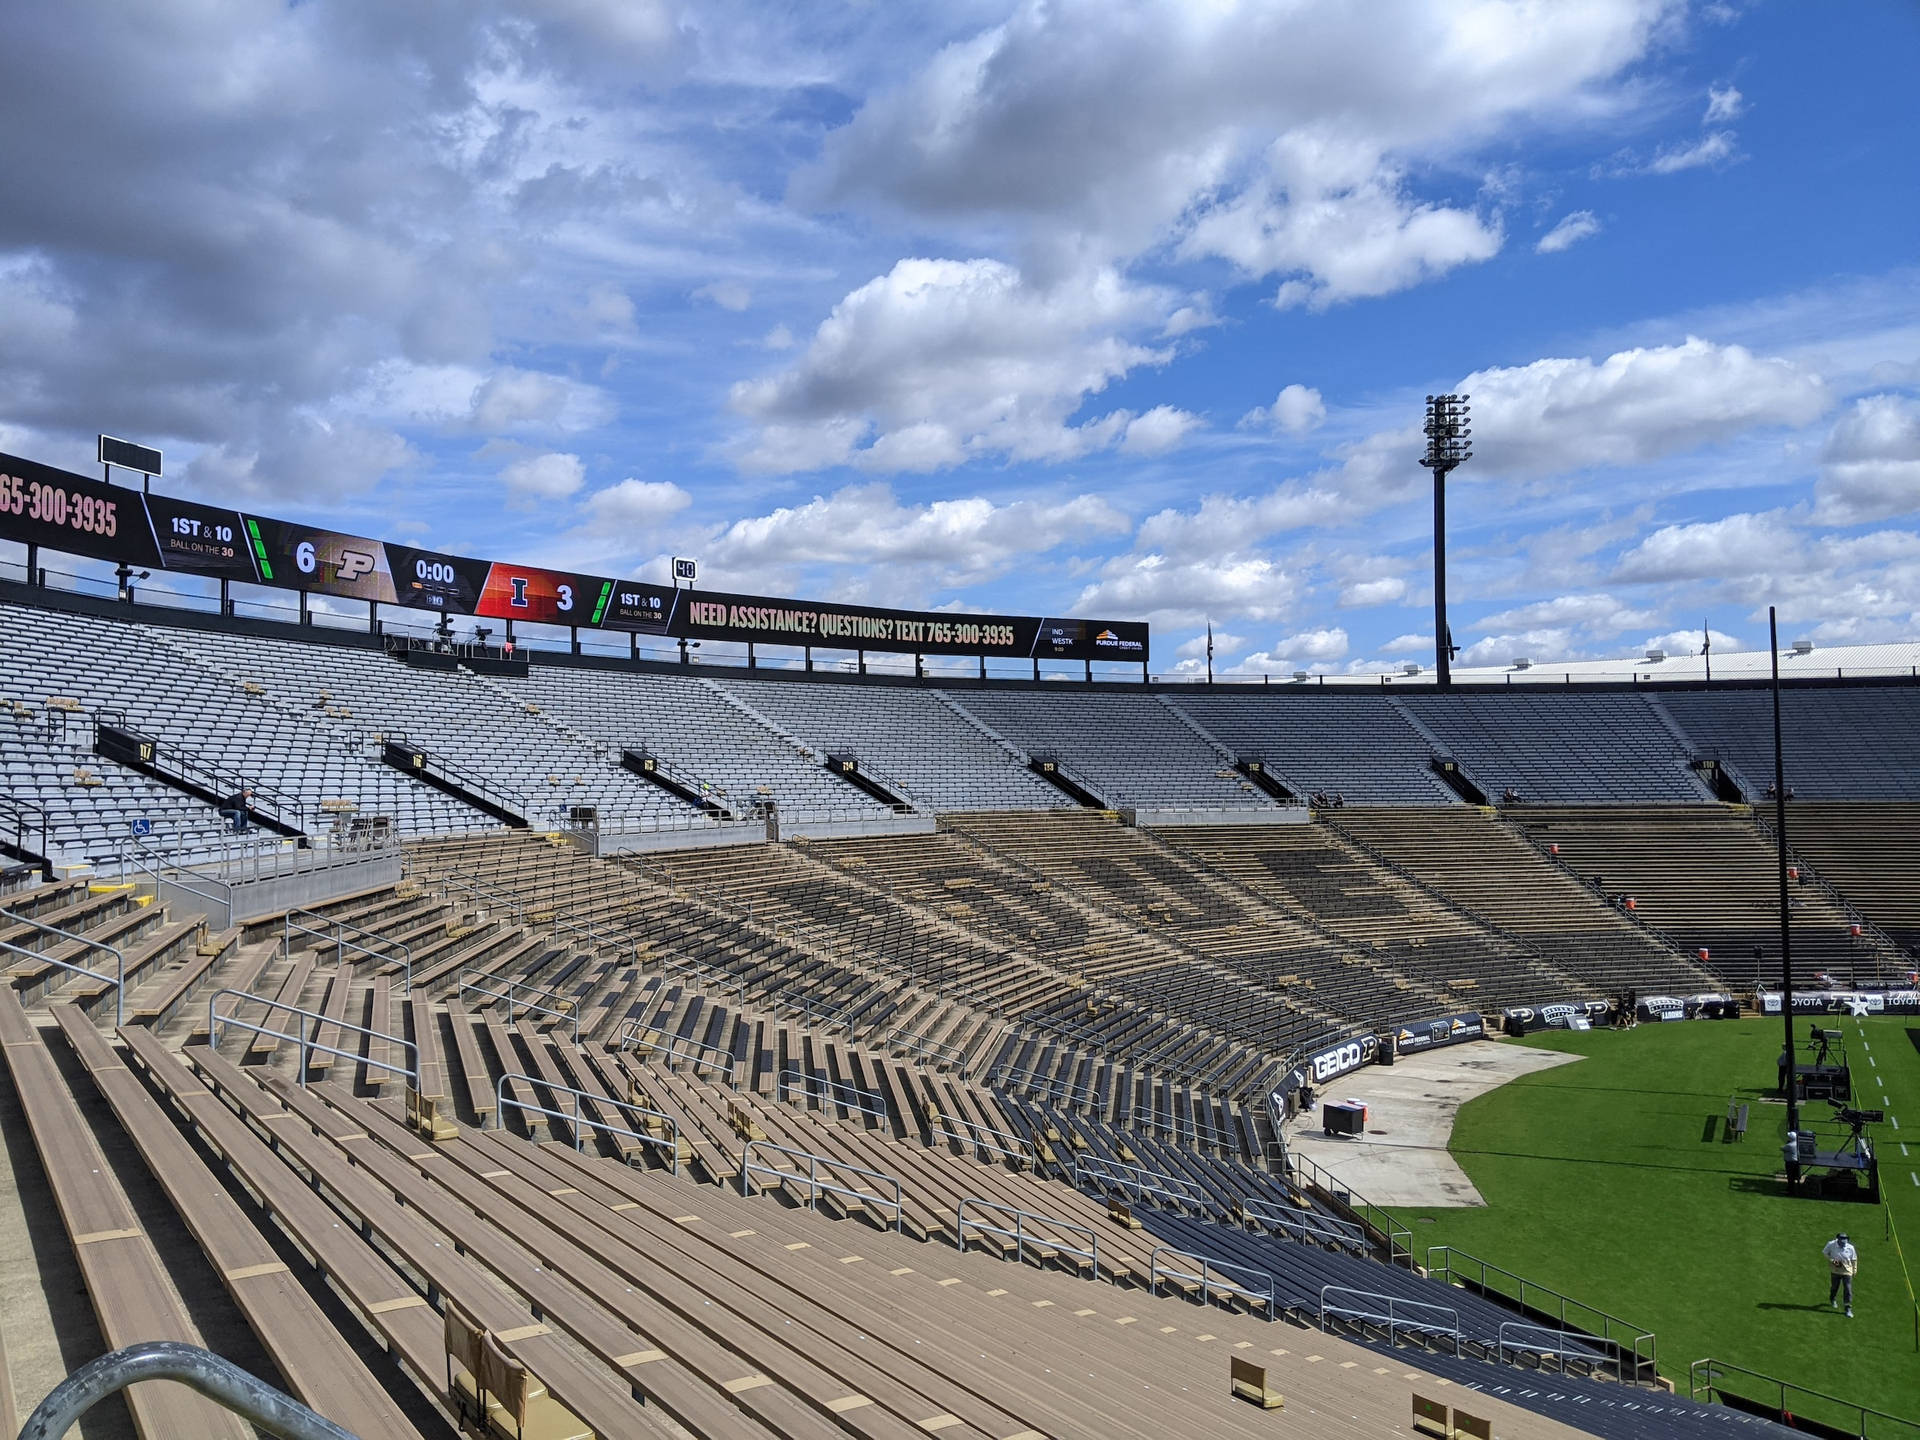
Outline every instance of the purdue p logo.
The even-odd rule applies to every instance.
[[[348,549],[341,552],[338,564],[338,578],[344,582],[351,582],[370,574],[375,568],[375,558],[369,553]]]

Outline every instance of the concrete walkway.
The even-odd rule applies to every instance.
[[[1296,1118],[1286,1138],[1296,1153],[1321,1167],[1370,1202],[1391,1208],[1480,1206],[1486,1202],[1447,1150],[1456,1112],[1463,1103],[1515,1078],[1582,1058],[1484,1039],[1402,1059],[1390,1067],[1372,1066],[1336,1080],[1315,1099],[1358,1099],[1369,1107],[1367,1133],[1361,1137],[1323,1135],[1319,1111]]]

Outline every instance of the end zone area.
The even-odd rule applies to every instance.
[[[1448,1245],[1649,1328],[1658,1335],[1661,1369],[1685,1392],[1689,1362],[1709,1356],[1902,1416],[1920,1419],[1920,1357],[1909,1273],[1920,1265],[1920,1020],[1827,1016],[1819,1023],[1846,1031],[1856,1104],[1887,1109],[1887,1123],[1874,1127],[1884,1203],[1790,1197],[1780,1179],[1787,1108],[1772,1096],[1782,1035],[1778,1019],[1643,1025],[1629,1032],[1544,1032],[1515,1043],[1584,1060],[1523,1075],[1463,1105],[1456,1118],[1449,1150],[1486,1202],[1483,1208],[1397,1208],[1422,1262],[1431,1246]],[[1853,1321],[1828,1308],[1822,1245],[1844,1229],[1861,1255]],[[1730,1098],[1751,1106],[1746,1138],[1729,1140],[1724,1119]],[[1834,1131],[1831,1106],[1819,1101],[1804,1108],[1825,1134]]]

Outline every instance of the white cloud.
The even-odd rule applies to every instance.
[[[751,306],[752,297],[750,289],[743,283],[733,280],[719,280],[702,285],[691,292],[692,299],[709,301],[725,310],[733,312],[743,312]]]
[[[612,418],[614,407],[609,396],[592,386],[558,375],[509,367],[497,370],[482,380],[471,395],[471,424],[485,434],[528,429],[579,431],[597,427]]]
[[[1384,576],[1370,579],[1352,581],[1343,586],[1339,593],[1339,602],[1343,607],[1358,608],[1396,602],[1404,598],[1408,588],[1405,580],[1397,576]]]
[[[609,539],[616,539],[630,549],[635,541],[623,532],[656,527],[691,504],[692,496],[672,482],[644,481],[632,477],[588,495],[583,503],[593,522]]]
[[[500,475],[510,491],[510,503],[530,505],[543,501],[565,500],[578,491],[584,481],[584,466],[577,455],[566,453],[547,453],[517,460],[503,468]]]
[[[1497,224],[1410,193],[1410,162],[1451,155],[1531,115],[1588,118],[1620,104],[1606,88],[1640,58],[1674,7],[1665,0],[1600,0],[1554,7],[1499,3],[1463,8],[1394,0],[1366,7],[1218,4],[1149,0],[1119,14],[1096,0],[1022,0],[1004,21],[950,44],[896,89],[870,97],[852,123],[829,138],[822,162],[799,186],[802,196],[836,208],[862,200],[930,222],[1010,222],[1033,241],[1094,258],[1133,255],[1190,222],[1198,252],[1224,255],[1252,273],[1295,278],[1313,302],[1384,292],[1491,252]]]
[[[1535,247],[1536,253],[1551,254],[1562,252],[1579,242],[1599,233],[1603,226],[1591,210],[1580,210],[1568,214],[1538,241]]]
[[[1578,627],[1597,639],[1611,636],[1655,622],[1657,617],[1649,612],[1634,609],[1605,592],[1564,595],[1489,615],[1478,622],[1478,627],[1488,629],[1525,629]]]
[[[784,324],[779,324],[767,333],[760,342],[762,347],[768,351],[779,352],[794,348],[796,341],[790,329]]]
[[[1181,657],[1205,659],[1210,639],[1205,631],[1176,646],[1175,653]],[[1245,638],[1216,629],[1211,637],[1216,656],[1232,653],[1246,644]]]
[[[1157,456],[1176,448],[1191,431],[1204,423],[1200,416],[1166,405],[1161,405],[1129,420],[1121,446],[1123,453],[1141,456]]]
[[[1270,620],[1284,616],[1298,595],[1298,579],[1267,557],[1248,555],[1216,555],[1189,561],[1154,553],[1133,553],[1115,557],[1103,564],[1096,582],[1084,588],[1074,602],[1073,613],[1145,617],[1159,624],[1186,625],[1202,623],[1210,614],[1257,620]]]
[[[1466,377],[1459,388],[1470,395],[1476,456],[1461,474],[1536,476],[1562,473],[1596,465],[1635,465],[1719,441],[1760,425],[1806,425],[1826,410],[1830,395],[1822,379],[1786,359],[1759,357],[1742,347],[1689,337],[1683,344],[1621,351],[1601,361],[1551,357],[1520,367],[1485,370]]]
[[[782,473],[847,462],[878,470],[939,468],[984,454],[1026,460],[1066,460],[1121,442],[1135,416],[1119,410],[1072,427],[1065,422],[1084,400],[1139,366],[1165,362],[1173,353],[1128,340],[1126,334],[1159,328],[1173,302],[1164,292],[1133,286],[1112,270],[1073,273],[1051,287],[1035,286],[1016,268],[999,261],[906,259],[845,297],[818,329],[803,354],[783,372],[733,386],[732,407],[760,427],[737,453],[744,469]],[[1142,440],[1167,437],[1172,411],[1143,430]]]
[[[1641,644],[1641,653],[1657,649],[1671,656],[1693,656],[1701,653],[1703,635],[1701,630],[1681,629],[1647,637]],[[1708,627],[1706,633],[1711,636],[1712,654],[1722,654],[1739,652],[1748,648],[1739,638]]]
[[[1507,665],[1519,657],[1537,662],[1573,658],[1576,654],[1569,629],[1554,627],[1541,627],[1520,632],[1489,635],[1463,648],[1454,663],[1463,666]]]
[[[1815,520],[1826,525],[1849,525],[1920,511],[1920,400],[1885,393],[1862,398],[1839,419],[1825,445],[1815,496]]]
[[[1620,556],[1614,572],[1619,579],[1631,581],[1666,581],[1755,576],[1799,569],[1803,561],[1801,536],[1783,511],[1738,513],[1717,520],[1661,527]]]
[[[1308,629],[1285,637],[1277,642],[1270,650],[1273,655],[1295,660],[1325,661],[1338,659],[1346,655],[1349,649],[1349,636],[1345,629],[1337,626]]]
[[[1000,575],[1020,557],[1048,551],[1062,544],[1127,531],[1129,519],[1098,496],[1082,495],[1058,501],[1022,501],[1000,504],[979,496],[903,506],[886,483],[871,483],[846,487],[830,495],[732,523],[709,540],[705,554],[713,568],[740,575],[764,574],[771,567],[800,565],[903,566],[923,570],[922,583],[966,584]]]
[[[1735,155],[1736,137],[1732,131],[1713,131],[1694,143],[1661,148],[1645,167],[1648,174],[1665,175],[1701,167],[1723,164]]]
[[[1381,656],[1397,657],[1418,655],[1431,655],[1436,647],[1433,635],[1402,634],[1387,641],[1375,649]]]
[[[1316,389],[1293,383],[1282,388],[1271,406],[1257,407],[1245,414],[1239,423],[1242,427],[1267,426],[1289,434],[1301,434],[1316,428],[1325,421],[1327,411],[1321,393]]]
[[[1746,108],[1743,94],[1731,84],[1724,86],[1709,86],[1709,103],[1702,120],[1703,125],[1712,125],[1730,122],[1740,117]]]
[[[1223,257],[1251,277],[1285,276],[1274,298],[1281,308],[1302,304],[1318,310],[1340,301],[1384,295],[1442,275],[1463,264],[1490,259],[1504,239],[1498,222],[1465,210],[1413,201],[1399,173],[1362,148],[1327,143],[1322,135],[1300,135],[1276,142],[1268,156],[1266,180],[1200,215],[1181,242],[1180,253],[1187,258]]]

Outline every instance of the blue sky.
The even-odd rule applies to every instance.
[[[698,555],[706,583],[764,593],[1153,621],[1158,669],[1193,668],[1210,619],[1221,669],[1364,671],[1432,657],[1430,494],[1416,434],[1425,393],[1472,391],[1478,452],[1449,492],[1454,638],[1481,664],[1668,650],[1762,644],[1770,601],[1793,633],[1831,644],[1913,637],[1920,623],[1920,200],[1910,92],[1920,13],[1912,4],[1239,4],[674,5],[666,0],[449,0],[411,5],[265,3],[74,4],[0,14],[0,108],[14,137],[0,163],[0,448],[85,469],[99,429],[166,447],[172,488],[436,548],[658,578],[670,554]]]

